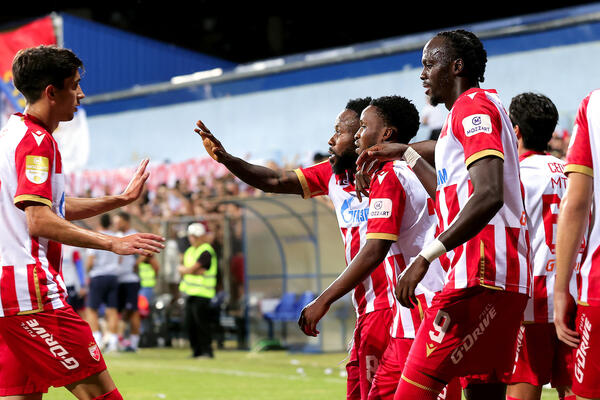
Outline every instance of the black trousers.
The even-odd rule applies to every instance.
[[[211,299],[202,297],[190,296],[186,300],[185,315],[185,319],[187,327],[188,337],[193,353],[193,357],[205,355],[212,357],[213,353],[211,344],[212,340],[211,324],[212,318]]]

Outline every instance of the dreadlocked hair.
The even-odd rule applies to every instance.
[[[442,37],[446,39],[452,49],[453,53],[451,56],[455,59],[462,59],[464,64],[463,75],[473,82],[483,82],[487,60],[487,53],[478,37],[474,33],[460,29],[458,30],[440,32],[436,36]]]

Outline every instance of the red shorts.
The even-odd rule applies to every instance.
[[[554,323],[534,323],[522,325],[517,336],[517,345],[515,363],[510,383],[528,383],[535,386],[541,386],[551,382],[552,387],[571,386],[572,362],[572,349],[558,339]]]
[[[444,290],[434,297],[431,307],[427,309],[406,363],[403,379],[411,383],[419,383],[424,373],[442,382],[450,382],[453,377],[477,374],[485,374],[495,381],[512,371],[517,334],[528,298],[525,294],[496,290],[478,286],[457,290]]]
[[[577,305],[576,331],[580,334],[580,342],[578,348],[573,351],[573,367],[572,390],[577,396],[588,398],[600,398],[600,307],[596,306],[585,306]]]
[[[0,319],[0,396],[20,395],[46,392],[51,385],[57,387],[68,385],[105,370],[106,366],[101,354],[93,338],[89,325],[76,314],[71,307],[64,307],[59,309],[32,314],[4,317]]]
[[[346,366],[347,372],[347,399],[357,400],[367,398],[374,377],[390,339],[390,329],[393,322],[393,313],[392,309],[385,309],[371,312],[358,318],[354,333],[354,342],[350,354],[350,359]]]
[[[401,378],[403,369],[411,347],[415,339],[399,338],[391,338],[388,346],[383,356],[376,374],[373,380],[369,394],[368,400],[392,400]],[[449,384],[438,397],[438,400],[461,400],[461,391],[457,380]]]

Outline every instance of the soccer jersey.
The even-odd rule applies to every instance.
[[[600,90],[594,90],[581,103],[577,114],[567,155],[567,165],[564,173],[577,172],[593,177],[594,185],[593,203],[595,212],[591,230],[589,236],[587,254],[582,263],[578,276],[578,301],[583,304],[588,304],[600,307],[600,215],[598,211],[600,206],[600,193],[598,189],[600,184],[600,174],[594,174],[594,164],[600,160],[598,135],[600,135]]]
[[[64,178],[60,153],[55,139],[38,120],[29,115],[16,114],[11,116],[5,127],[0,132],[0,219],[2,227],[0,231],[0,317],[24,313],[30,313],[61,308],[66,305],[66,287],[61,276],[61,244],[45,238],[30,235],[23,206],[27,201],[50,207],[59,217],[64,218],[65,208]]]
[[[438,233],[442,232],[453,223],[471,196],[473,190],[468,171],[470,165],[483,157],[494,156],[503,159],[504,203],[501,209],[476,236],[439,258],[448,273],[447,289],[460,289],[479,285],[529,294],[531,272],[528,257],[528,241],[520,179],[516,136],[512,128],[511,122],[495,91],[474,88],[465,92],[457,99],[448,116],[436,145],[435,160],[437,175],[436,208],[438,215]]]
[[[296,169],[295,171],[302,185],[304,198],[328,195],[334,205],[338,222],[345,248],[346,265],[350,263],[364,245],[366,241],[367,221],[369,210],[369,198],[363,198],[361,202],[356,197],[354,184],[347,175],[335,175],[329,162],[325,161],[310,167]],[[394,303],[393,290],[390,282],[387,278],[385,263],[382,263],[360,284],[354,289],[352,298],[358,316],[377,310],[392,307]]]
[[[389,286],[395,288],[398,275],[406,269],[426,244],[434,238],[436,226],[435,206],[417,177],[404,161],[387,162],[375,173],[371,181],[369,208],[366,239],[381,239],[393,241],[384,262]],[[441,291],[444,285],[444,272],[438,260],[434,260],[423,280],[416,287],[415,294],[419,301],[419,306],[411,309],[402,306],[396,301],[391,335],[395,338],[414,338],[424,311],[430,304],[437,291]]]
[[[119,273],[119,260],[121,256],[109,251],[97,249],[87,249],[86,253],[89,256],[93,256],[94,258],[92,267],[89,273],[89,278],[94,278],[100,276],[117,276]],[[99,232],[111,236],[115,236],[115,232],[108,230],[102,230]]]
[[[567,178],[564,174],[565,162],[551,155],[531,151],[523,154],[519,157],[521,178],[525,195],[525,208],[527,215],[528,228],[530,240],[533,275],[533,295],[528,302],[525,312],[524,321],[543,323],[553,322],[553,292],[555,277],[556,256],[555,252],[556,240],[556,227],[560,202],[566,191]],[[576,296],[576,282],[574,274],[570,284],[571,293]],[[585,246],[582,245],[577,261],[579,263]]]

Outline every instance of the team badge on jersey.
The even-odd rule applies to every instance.
[[[96,343],[90,343],[89,347],[88,349],[91,356],[95,361],[100,361],[101,354],[99,349]]]
[[[482,132],[489,134],[492,132],[492,126],[490,116],[486,114],[473,114],[463,119],[462,123],[466,137],[473,136]]]
[[[388,218],[391,216],[392,204],[392,200],[385,198],[381,199],[372,199],[368,217],[369,219],[374,218]]]
[[[45,183],[49,175],[49,161],[47,157],[30,155],[26,155],[26,160],[25,173],[28,180],[33,183],[38,184]]]

